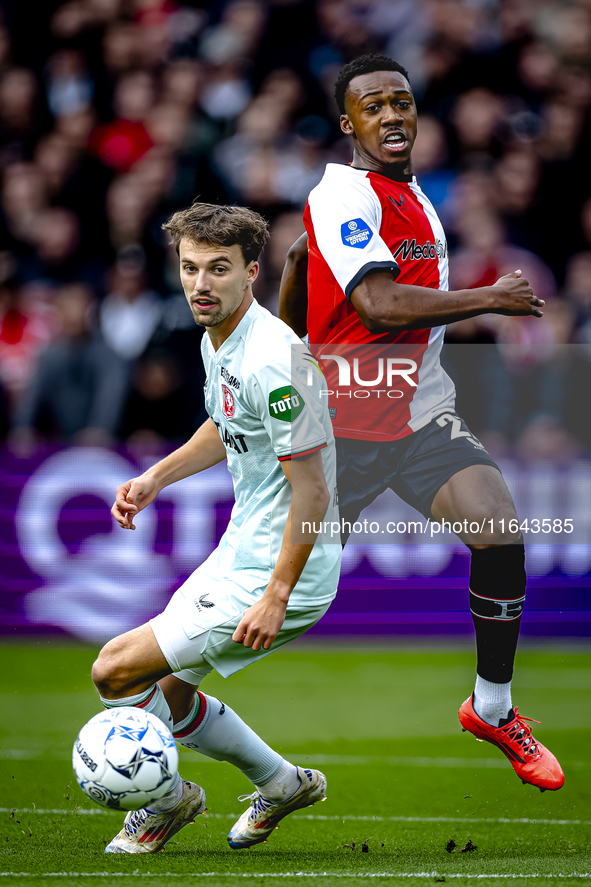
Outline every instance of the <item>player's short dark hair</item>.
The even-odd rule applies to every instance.
[[[341,70],[334,84],[334,96],[341,114],[345,114],[345,94],[350,81],[357,76],[378,71],[389,71],[401,73],[410,83],[409,75],[406,69],[392,58],[376,53],[361,56],[346,64]]]
[[[261,215],[246,207],[238,206],[208,204],[196,201],[188,208],[174,213],[162,228],[169,231],[175,248],[178,254],[181,240],[185,238],[194,243],[204,243],[211,246],[217,245],[226,246],[239,245],[246,265],[257,260],[269,236],[269,224]]]

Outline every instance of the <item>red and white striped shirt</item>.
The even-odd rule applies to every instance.
[[[310,194],[303,218],[309,237],[308,287],[308,332],[312,350],[322,361],[326,374],[334,433],[340,437],[381,441],[401,439],[424,426],[434,417],[455,406],[455,387],[439,362],[445,327],[374,334],[365,328],[348,297],[368,271],[390,269],[397,282],[444,290],[448,289],[448,260],[445,233],[433,207],[414,179],[400,183],[378,173],[337,164],[328,164],[322,180]]]

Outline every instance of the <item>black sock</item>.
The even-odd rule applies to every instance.
[[[505,683],[511,681],[525,595],[526,577],[524,565],[524,545],[519,543],[472,550],[470,581],[470,605],[476,634],[477,654],[477,673],[485,680],[496,683]]]

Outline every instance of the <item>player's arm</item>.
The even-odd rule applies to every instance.
[[[378,271],[366,274],[350,294],[350,299],[365,327],[371,332],[377,333],[393,330],[412,330],[444,325],[479,315],[492,313],[516,316],[543,316],[541,309],[545,302],[534,296],[532,288],[519,270],[501,277],[493,286],[449,292],[428,288],[396,283],[390,271]]]
[[[124,483],[117,488],[115,502],[112,508],[112,514],[123,529],[135,529],[134,518],[140,511],[152,502],[165,487],[177,481],[205,470],[226,459],[226,449],[212,420],[208,419],[195,433],[189,441],[139,476]]]
[[[308,235],[304,232],[288,251],[280,285],[279,296],[279,317],[293,329],[296,334],[301,337],[305,336],[307,332],[307,305],[308,301],[307,292],[308,242]]]
[[[488,313],[542,316],[543,301],[534,296],[527,280],[517,271],[500,278],[493,286],[450,292],[396,282],[401,269],[381,235],[382,208],[366,177],[342,175],[339,180],[322,187],[322,182],[309,196],[309,213],[319,251],[340,286],[350,300],[365,327],[373,333],[434,327]]]
[[[321,453],[317,452],[307,457],[281,462],[284,473],[292,488],[292,498],[282,542],[282,547],[270,581],[261,599],[246,611],[233,636],[233,640],[257,651],[262,648],[268,650],[283,624],[290,595],[301,575],[313,548],[317,535],[313,530],[314,525],[318,527],[325,515],[330,501],[330,495],[326,484]],[[294,543],[291,530],[298,540]]]

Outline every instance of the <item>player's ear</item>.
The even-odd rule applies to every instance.
[[[257,278],[259,273],[260,267],[259,263],[256,260],[248,264],[247,267],[248,284],[251,285],[254,283]]]
[[[344,134],[349,135],[355,135],[354,128],[352,122],[347,114],[340,115],[340,127]]]

